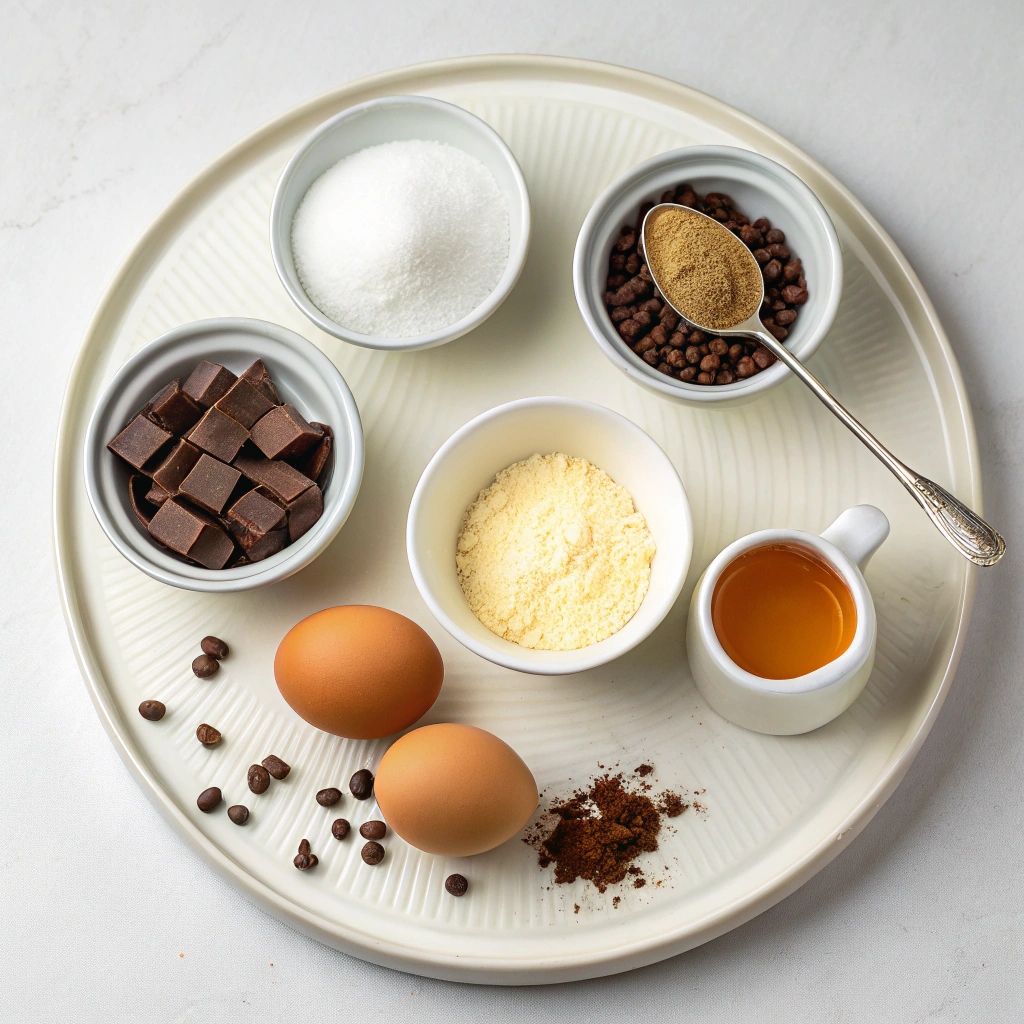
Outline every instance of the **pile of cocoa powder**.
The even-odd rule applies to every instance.
[[[643,781],[627,780],[622,773],[607,773],[594,779],[587,789],[575,791],[569,799],[553,801],[544,816],[528,833],[524,841],[536,848],[541,868],[554,864],[555,883],[570,883],[580,878],[590,881],[602,893],[610,885],[622,882],[629,875],[635,888],[642,888],[646,883],[642,869],[633,863],[641,854],[657,850],[662,818],[677,818],[690,807],[678,794],[667,791],[652,796],[652,785]],[[653,771],[652,766],[643,764],[633,771],[642,780]]]

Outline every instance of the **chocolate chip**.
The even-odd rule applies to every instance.
[[[166,707],[162,702],[154,700],[145,700],[139,704],[139,712],[142,717],[153,722],[158,721],[163,718],[166,712]]]
[[[294,865],[299,871],[304,871],[314,867],[318,864],[318,859],[315,854],[311,853],[310,845],[308,839],[304,839],[299,843],[298,853],[293,860]]]
[[[199,742],[205,746],[213,746],[221,741],[222,735],[219,730],[205,723],[197,727],[196,736]]]
[[[368,865],[378,865],[384,858],[385,854],[385,850],[378,842],[370,841],[365,844],[361,851],[361,857]]]
[[[227,657],[229,653],[229,647],[224,641],[214,636],[205,636],[201,642],[201,648],[204,653],[219,661]]]
[[[350,824],[346,819],[340,818],[334,821],[332,825],[332,835],[338,840],[344,840],[350,831]]]
[[[210,787],[202,792],[197,799],[197,805],[199,809],[205,813],[209,813],[221,802],[222,796],[221,790],[216,787]]]
[[[360,835],[364,838],[370,840],[378,840],[383,838],[386,834],[387,828],[384,822],[379,820],[370,820],[362,824],[359,829]]]
[[[454,873],[445,880],[445,887],[448,893],[455,897],[462,897],[468,890],[468,880],[460,874]]]
[[[256,794],[262,794],[269,788],[270,782],[270,776],[266,768],[260,765],[253,764],[248,770],[247,780],[249,789]]]
[[[196,657],[192,663],[192,670],[197,677],[204,679],[209,678],[216,674],[219,669],[219,662],[214,658],[207,654],[203,654]]]
[[[229,807],[227,813],[231,821],[237,825],[245,825],[249,817],[249,809],[243,805],[234,805]]]
[[[330,807],[336,804],[340,800],[342,795],[339,789],[333,788],[326,788],[316,793],[316,799],[317,803],[324,807]]]
[[[274,755],[270,755],[262,760],[262,767],[266,769],[269,774],[279,781],[284,779],[290,773],[290,766],[278,757]]]
[[[352,794],[357,800],[366,800],[372,795],[374,778],[371,772],[367,769],[361,769],[354,774],[350,780],[349,787]]]

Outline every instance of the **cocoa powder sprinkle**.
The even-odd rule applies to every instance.
[[[555,883],[570,883],[580,878],[590,881],[600,892],[630,876],[634,876],[634,888],[641,888],[645,883],[640,877],[642,869],[632,863],[642,854],[657,850],[662,817],[676,817],[689,807],[678,795],[667,791],[654,800],[645,793],[628,790],[623,776],[607,774],[594,779],[588,790],[580,790],[567,800],[553,802],[547,815],[524,839],[537,850],[540,867],[554,866]]]

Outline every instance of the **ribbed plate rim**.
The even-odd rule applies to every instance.
[[[867,825],[902,780],[932,727],[950,687],[962,651],[976,588],[976,568],[968,565],[959,590],[952,648],[934,697],[909,744],[892,759],[840,828],[771,881],[713,914],[670,933],[604,952],[550,957],[479,957],[470,962],[464,957],[443,955],[359,932],[304,910],[266,885],[221,851],[188,820],[161,786],[123,726],[94,657],[75,591],[66,492],[73,473],[80,472],[77,447],[70,430],[82,379],[94,357],[106,319],[115,314],[121,291],[144,273],[146,253],[192,203],[211,191],[241,157],[321,106],[355,103],[387,92],[424,90],[457,78],[552,80],[607,88],[673,107],[723,128],[762,151],[765,146],[784,157],[816,191],[830,190],[827,201],[867,227],[876,246],[871,255],[884,271],[886,285],[901,294],[900,304],[916,303],[931,331],[930,362],[941,361],[953,393],[953,404],[935,396],[944,421],[946,452],[951,455],[950,430],[954,416],[968,467],[967,479],[954,482],[960,497],[982,510],[979,461],[973,419],[959,367],[931,302],[910,264],[868,210],[829,172],[788,140],[752,117],[693,88],[648,73],[600,62],[555,56],[502,54],[453,58],[412,65],[367,76],[313,98],[265,124],[225,152],[182,189],[143,234],[119,267],[99,304],[77,354],[65,389],[55,447],[53,502],[53,544],[61,602],[74,652],[96,711],[117,752],[154,806],[200,855],[226,879],[275,916],[312,937],[369,962],[430,977],[470,983],[528,985],[573,981],[617,973],[663,960],[726,933],[782,900],[824,867]]]

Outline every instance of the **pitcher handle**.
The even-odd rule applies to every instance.
[[[829,527],[820,534],[822,538],[832,543],[863,571],[874,554],[890,533],[890,522],[881,510],[869,504],[862,504],[848,509],[841,513]]]

